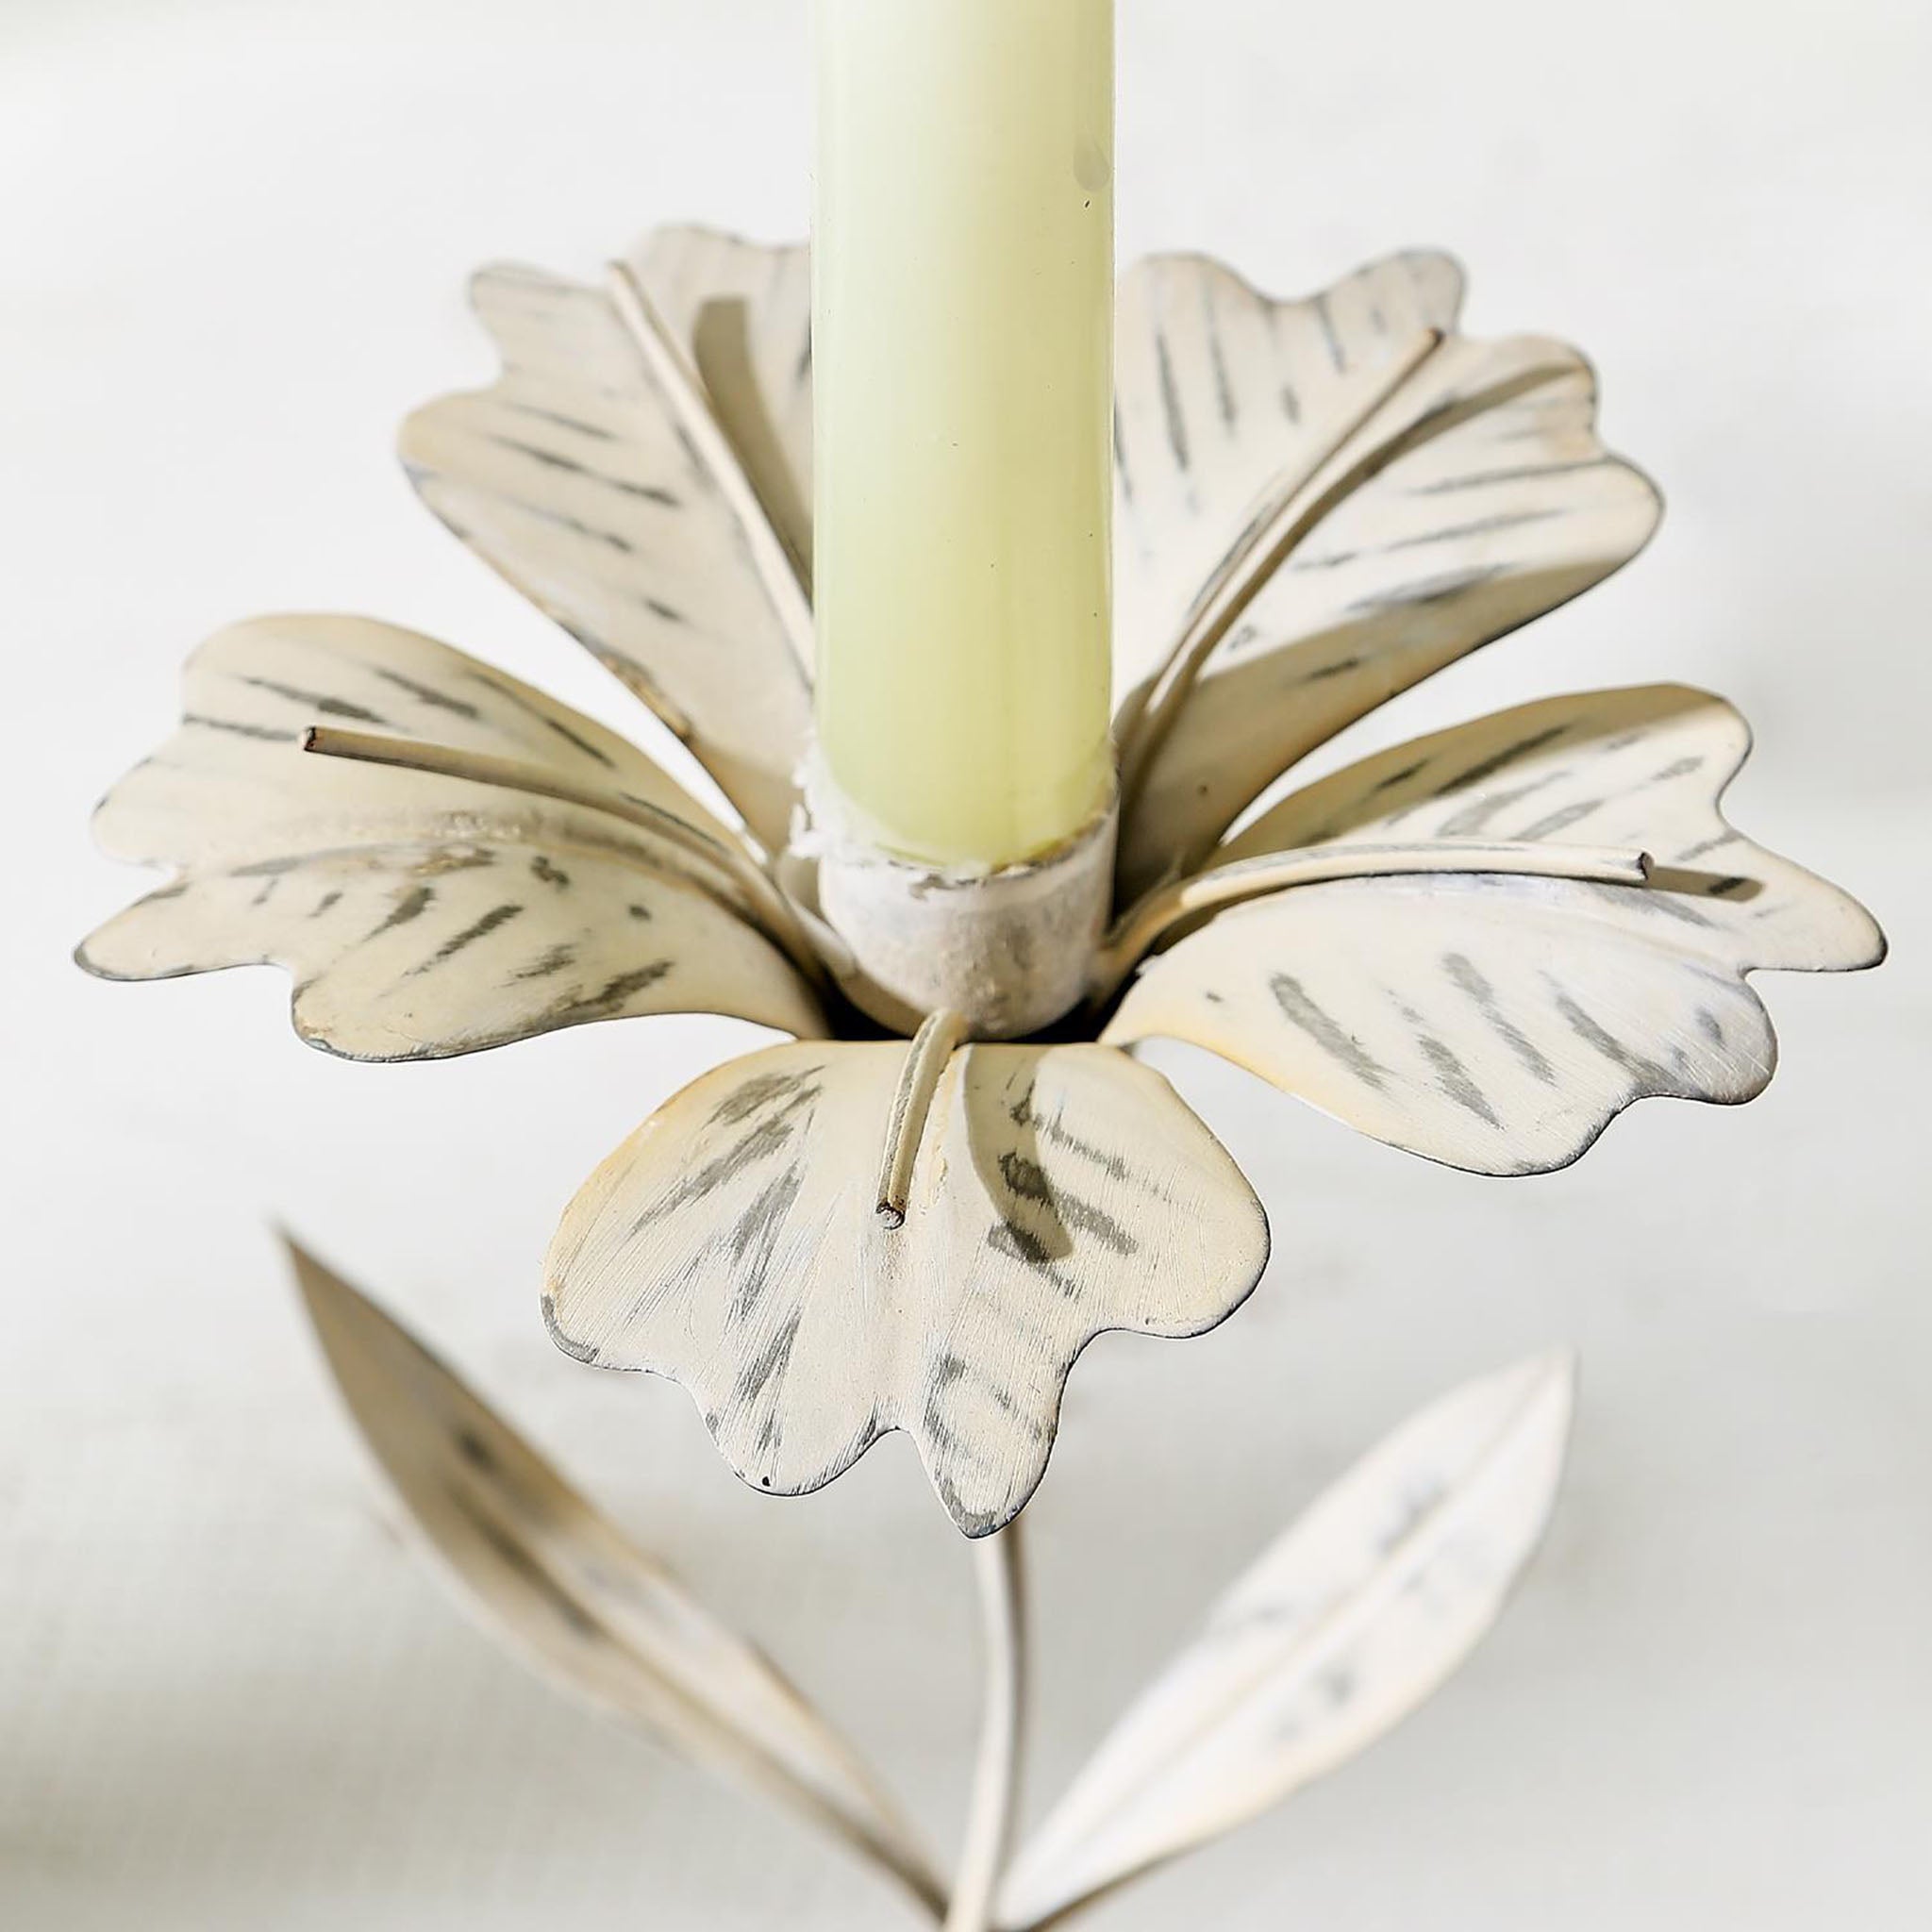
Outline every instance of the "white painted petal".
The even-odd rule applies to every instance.
[[[347,825],[373,839],[420,833],[432,810],[451,832],[482,824],[500,833],[538,822],[581,838],[591,820],[553,802],[513,802],[503,793],[363,764],[293,757],[308,725],[331,725],[419,741],[541,767],[588,787],[615,790],[648,803],[723,842],[731,833],[637,747],[599,724],[508,674],[425,635],[375,620],[336,613],[252,618],[204,641],[183,667],[183,722],[176,736],[116,784],[94,816],[95,839],[110,855],[139,863],[230,864],[338,840]]]
[[[656,364],[609,288],[578,284],[530,269],[497,266],[475,276],[472,300],[504,358],[500,377],[486,391],[447,396],[414,413],[402,429],[400,453],[424,500],[476,552],[584,644],[685,740],[768,848],[783,845],[810,713],[800,586],[769,579],[759,560],[774,540],[762,510],[739,493],[729,444],[708,449],[686,412],[710,413],[708,400]]]
[[[294,855],[230,869],[194,873],[129,908],[85,941],[78,960],[100,977],[146,981],[260,963],[282,966],[293,978],[292,1019],[308,1042],[348,1058],[385,1061],[445,1058],[591,1022],[677,1012],[721,1012],[796,1034],[816,1034],[824,1025],[808,989],[782,955],[709,896],[606,855],[561,847],[472,841],[459,845],[377,846]]]
[[[1302,301],[1273,301],[1222,263],[1198,254],[1156,256],[1135,263],[1122,277],[1117,308],[1117,671],[1124,690],[1151,673],[1175,641],[1199,593],[1267,491],[1290,467],[1311,467],[1359,418],[1396,368],[1434,333],[1454,329],[1462,300],[1462,274],[1453,259],[1436,253],[1403,253],[1370,265],[1321,294]]]
[[[1124,687],[1152,671],[1187,631],[1202,587],[1235,561],[1260,588],[1205,663],[1153,755],[1134,774],[1123,828],[1121,874],[1129,895],[1199,861],[1239,812],[1303,755],[1403,690],[1588,588],[1632,558],[1654,531],[1661,506],[1648,479],[1607,452],[1595,431],[1595,379],[1575,350],[1534,337],[1478,342],[1452,335],[1432,352],[1430,331],[1453,326],[1453,286],[1438,258],[1397,257],[1307,302],[1273,304],[1210,263],[1159,258],[1130,276],[1123,308],[1121,536]],[[1276,497],[1310,517],[1279,568],[1262,568],[1255,549]]]
[[[812,438],[811,276],[808,245],[761,245],[714,229],[681,225],[657,228],[628,258],[686,353],[772,525],[808,583],[811,555]]]
[[[1648,887],[1494,875],[1359,879],[1287,891],[1220,916],[1150,962],[1105,1035],[1115,1045],[1164,1034],[1206,1046],[1380,1140],[1457,1166],[1497,1174],[1544,1171],[1576,1158],[1623,1108],[1646,1095],[1740,1103],[1763,1091],[1776,1060],[1770,1021],[1743,976],[1756,969],[1847,970],[1876,963],[1884,942],[1870,916],[1841,892],[1741,838],[1723,820],[1717,801],[1749,748],[1744,724],[1720,699],[1665,686],[1550,700],[1399,747],[1297,793],[1222,851],[1232,861],[1271,851],[1472,839],[1626,848],[1651,854],[1657,867]]]
[[[179,876],[96,931],[79,949],[80,963],[108,978],[150,979],[273,961],[294,975],[296,1026],[313,1043],[357,1058],[442,1058],[592,1020],[670,1011],[721,1011],[796,1033],[822,1028],[815,999],[796,969],[752,924],[723,859],[732,838],[633,746],[525,685],[427,638],[361,619],[300,617],[258,620],[218,634],[188,664],[182,728],[109,793],[95,821],[102,843],[119,857],[177,868]],[[317,723],[436,743],[537,771],[581,794],[641,804],[690,835],[682,845],[599,809],[461,779],[304,754],[302,732]]]
[[[1070,1367],[1094,1335],[1116,1327],[1174,1337],[1201,1333],[1226,1317],[1251,1291],[1267,1257],[1266,1218],[1233,1162],[1157,1074],[1098,1046],[970,1046],[945,1064],[913,1170],[905,1225],[893,1228],[877,1212],[876,1173],[908,1048],[891,1044],[778,1047],[719,1070],[675,1098],[605,1163],[568,1209],[549,1257],[547,1313],[559,1346],[598,1367],[659,1372],[686,1385],[727,1459],[751,1485],[795,1495],[829,1483],[890,1429],[909,1430],[949,1513],[970,1536],[996,1531],[1021,1509],[1043,1474]]]
[[[1130,1707],[1018,1857],[999,1897],[999,1924],[1016,1931],[1043,1924],[1139,1873],[1224,1835],[1367,1749],[1432,1696],[1490,1630],[1546,1526],[1561,1473],[1574,1406],[1574,1363],[1553,1356],[1467,1385],[1413,1417],[1323,1496],[1210,1610],[1203,1629]]]
[[[713,1615],[674,1574],[587,1501],[525,1441],[397,1324],[313,1257],[291,1244],[290,1256],[320,1340],[351,1415],[459,1603],[521,1662],[566,1693],[724,1779],[773,1799],[885,1870],[934,1910],[942,1892],[914,1830],[841,1736],[757,1651]]]

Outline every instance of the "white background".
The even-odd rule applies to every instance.
[[[816,1502],[778,1506],[740,1491],[675,1389],[585,1374],[550,1350],[532,1306],[540,1252],[572,1186],[658,1099],[748,1035],[721,1022],[602,1026],[441,1068],[358,1069],[298,1047],[272,973],[124,990],[85,982],[64,953],[137,886],[88,850],[90,800],[171,726],[178,658],[224,621],[277,608],[364,610],[443,635],[625,727],[641,724],[619,691],[417,508],[388,452],[404,410],[490,368],[460,292],[471,265],[508,255],[580,272],[656,219],[704,218],[776,239],[804,225],[808,102],[803,0],[0,2],[0,548],[8,897],[0,1361],[0,1920],[9,1930],[908,1925],[898,1901],[811,1840],[555,1700],[457,1621],[408,1551],[320,1373],[266,1229],[282,1216],[415,1323],[848,1723],[947,1844],[963,1801],[975,1683],[967,1560],[897,1441]],[[1251,1308],[1203,1343],[1103,1342],[1081,1372],[1033,1528],[1042,1605],[1038,1806],[1218,1585],[1317,1487],[1400,1416],[1458,1378],[1568,1337],[1587,1361],[1574,1471],[1549,1546],[1493,1641],[1420,1720],[1291,1807],[1106,1907],[1101,1924],[1533,1932],[1915,1930],[1932,1921],[1932,1368],[1924,1247],[1928,646],[1928,13],[1922,0],[1630,0],[1606,7],[1122,0],[1121,249],[1203,246],[1279,291],[1308,289],[1396,244],[1447,244],[1473,272],[1472,326],[1571,336],[1605,372],[1607,429],[1670,493],[1664,534],[1627,575],[1371,722],[1357,745],[1554,691],[1674,676],[1726,690],[1761,730],[1738,819],[1871,900],[1898,951],[1873,979],[1767,981],[1787,1057],[1773,1093],[1744,1113],[1650,1105],[1570,1174],[1507,1185],[1446,1174],[1366,1142],[1204,1060],[1164,1059],[1251,1171],[1276,1220],[1277,1260]]]

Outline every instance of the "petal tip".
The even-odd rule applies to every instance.
[[[555,1292],[547,1290],[541,1298],[541,1309],[546,1331],[554,1345],[563,1354],[583,1365],[594,1367],[601,1365],[599,1348],[573,1338],[564,1328],[558,1316]]]

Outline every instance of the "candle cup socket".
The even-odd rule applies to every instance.
[[[978,874],[942,869],[893,855],[838,833],[841,818],[836,800],[827,805],[822,779],[808,787],[818,851],[816,883],[819,910],[851,957],[839,971],[842,991],[878,1023],[909,1033],[930,1013],[949,1008],[961,1016],[972,1037],[986,1041],[1022,1038],[1048,1027],[1080,1004],[1094,954],[1105,933],[1111,898],[1118,814],[1114,801],[1075,836],[1024,864]]]

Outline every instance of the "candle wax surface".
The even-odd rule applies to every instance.
[[[815,558],[819,755],[852,834],[903,856],[944,867],[998,867],[1032,858],[1084,828],[1109,800],[1113,57],[1112,0],[816,0],[819,126],[814,246]]]

